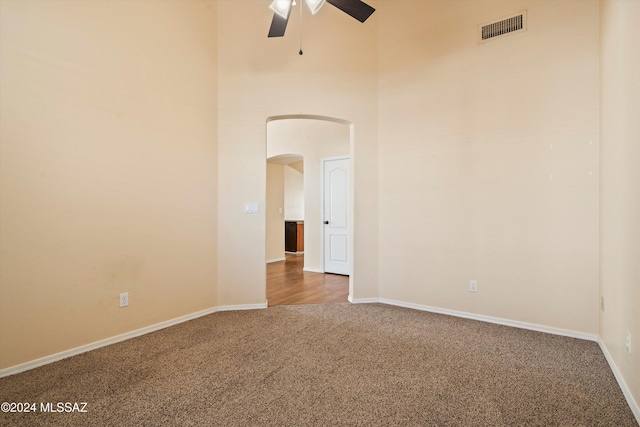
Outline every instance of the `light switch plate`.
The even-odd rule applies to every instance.
[[[259,213],[259,202],[245,202],[244,205],[244,213],[247,214],[252,214]]]

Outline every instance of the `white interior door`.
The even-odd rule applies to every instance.
[[[342,157],[323,160],[323,201],[324,253],[324,272],[346,275],[350,275],[349,266],[349,187],[350,161],[348,157]]]

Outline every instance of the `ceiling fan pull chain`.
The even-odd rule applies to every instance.
[[[300,9],[300,46],[299,55],[303,55],[302,44],[302,27],[303,11],[302,2],[301,2],[299,7]]]

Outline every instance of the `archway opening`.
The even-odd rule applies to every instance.
[[[333,302],[346,302],[351,294],[353,285],[350,274],[342,275],[329,274],[330,268],[325,271],[326,245],[332,240],[326,237],[326,206],[325,183],[323,165],[327,159],[346,158],[349,166],[353,161],[352,148],[353,125],[349,121],[323,116],[301,115],[268,117],[266,125],[267,180],[266,233],[265,237],[267,278],[265,293],[269,305]],[[349,244],[343,247],[342,255],[346,254],[349,271],[352,271],[353,255],[353,215],[352,211],[353,187],[350,180],[346,216],[350,225],[348,232]],[[288,248],[286,239],[296,227],[298,231],[298,244],[303,239],[303,246],[292,249],[290,240]],[[303,182],[302,191],[295,182]]]

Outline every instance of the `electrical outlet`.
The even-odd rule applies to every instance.
[[[470,280],[469,285],[469,291],[473,292],[477,292],[477,280]]]
[[[129,302],[129,299],[128,292],[124,292],[126,293],[121,293],[119,299],[119,305],[121,308],[124,307],[128,306]]]
[[[628,353],[631,353],[631,335],[629,331],[626,331],[626,348]]]

